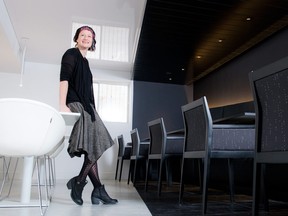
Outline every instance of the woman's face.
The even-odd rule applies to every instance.
[[[82,30],[79,34],[77,41],[77,47],[80,49],[87,49],[87,50],[92,46],[93,36],[92,32],[88,30],[84,29],[85,30]]]

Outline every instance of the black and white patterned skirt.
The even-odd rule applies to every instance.
[[[94,162],[98,160],[104,152],[114,144],[114,142],[109,133],[106,127],[97,112],[93,107],[95,114],[95,121],[92,122],[90,114],[84,110],[84,108],[81,103],[77,102],[69,103],[68,106],[72,112],[77,112],[82,114],[79,119],[75,124],[73,128],[70,136],[68,148],[67,150],[71,158],[72,157],[76,156],[80,158],[82,154],[86,154],[90,161]]]

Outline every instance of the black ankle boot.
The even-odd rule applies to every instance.
[[[71,191],[70,195],[72,199],[76,204],[81,205],[83,204],[82,195],[83,189],[84,187],[87,183],[87,181],[83,182],[84,183],[76,181],[76,177],[75,177],[71,179],[70,179],[67,184],[67,188],[70,189],[71,189]]]
[[[116,199],[112,199],[107,193],[104,187],[104,185],[99,186],[101,187],[95,188],[94,189],[91,195],[91,200],[92,204],[99,204],[101,202],[104,204],[115,204],[119,201]]]

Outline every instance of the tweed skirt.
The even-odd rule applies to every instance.
[[[68,106],[72,112],[76,112],[81,113],[79,120],[75,124],[71,132],[68,148],[67,150],[71,158],[75,156],[79,157],[83,154],[87,155],[89,160],[93,162],[97,161],[106,150],[111,147],[114,143],[108,131],[100,117],[95,109],[93,109],[95,113],[95,117],[96,121],[92,122],[90,114],[84,110],[84,108],[81,103],[77,102],[69,103]]]

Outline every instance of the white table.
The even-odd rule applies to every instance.
[[[21,193],[21,203],[30,203],[31,191],[31,187],[33,171],[34,163],[34,157],[32,156],[30,157],[25,157],[23,163],[23,177]],[[66,126],[73,126],[75,123],[79,118],[81,114],[80,113],[64,112],[60,112],[65,122]]]
[[[80,113],[66,112],[60,112],[60,113],[64,119],[66,124],[66,126],[73,126],[79,118],[81,114]]]

